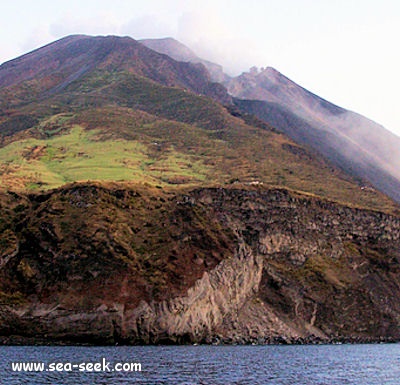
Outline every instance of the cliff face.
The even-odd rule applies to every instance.
[[[387,216],[381,213],[354,209],[318,200],[294,196],[282,190],[263,192],[218,190],[204,194],[200,199],[218,205],[222,202],[221,210],[230,217],[230,222],[236,223],[245,241],[262,260],[263,267],[261,280],[254,296],[237,313],[233,312],[229,320],[224,322],[221,334],[229,340],[272,341],[282,338],[288,341],[304,340],[311,341],[316,337],[324,340],[345,339],[365,340],[392,337],[399,338],[398,321],[399,305],[396,299],[398,293],[400,225],[399,218]]]
[[[9,232],[2,242],[0,336],[18,335],[48,340],[110,343],[225,342],[302,342],[342,340],[364,341],[400,338],[399,326],[400,306],[399,302],[400,218],[382,213],[351,208],[282,190],[240,189],[200,189],[182,192],[80,185],[42,195],[8,197],[11,211],[20,215],[17,219],[9,215]]]

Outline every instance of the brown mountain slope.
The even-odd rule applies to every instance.
[[[0,66],[0,87],[2,91],[2,101],[0,108],[2,109],[37,99],[41,99],[53,94],[59,93],[74,81],[95,70],[114,71],[124,71],[148,78],[162,85],[185,88],[198,93],[215,95],[214,89],[222,87],[210,83],[209,75],[205,68],[201,65],[176,61],[166,55],[162,55],[148,48],[131,38],[111,36],[105,37],[93,37],[82,35],[74,35],[62,39],[11,61],[5,63]],[[229,97],[225,101],[229,102]]]
[[[377,191],[361,189],[360,185],[310,152],[247,115],[224,107],[211,98],[189,91],[195,87],[200,88],[210,85],[205,69],[186,63],[179,63],[168,57],[157,53],[128,38],[73,36],[61,40],[3,65],[0,69],[1,79],[11,85],[0,88],[0,93],[14,97],[3,100],[13,106],[4,110],[0,120],[1,143],[3,147],[0,151],[2,185],[9,188],[45,188],[58,187],[67,182],[91,180],[141,180],[156,184],[182,184],[197,185],[224,184],[236,182],[280,185],[352,204],[383,210],[396,210],[395,205]],[[38,84],[30,93],[26,91],[27,84]],[[174,86],[169,88],[162,82],[169,78]],[[220,85],[221,99],[225,99],[226,91]],[[18,101],[18,95],[24,98],[25,102]],[[184,72],[188,68],[198,72]],[[187,88],[175,86],[185,83]],[[28,67],[33,70],[23,72]]]
[[[218,81],[223,82],[232,96],[236,97],[236,104],[242,111],[254,114],[264,121],[285,133],[298,143],[311,147],[328,160],[360,180],[367,181],[399,202],[400,198],[400,138],[386,130],[381,126],[362,116],[335,105],[321,98],[295,83],[273,68],[267,68],[260,71],[252,70],[234,78],[224,77],[219,72]],[[142,41],[145,45],[159,52],[165,53],[179,60],[204,63],[211,73],[215,73],[215,66],[210,66],[207,61],[199,58],[187,47],[173,39],[151,39]]]
[[[263,71],[245,73],[238,77],[230,80],[227,84],[228,89],[232,95],[238,98],[236,104],[246,111],[255,115],[288,135],[297,142],[312,148],[333,163],[355,177],[366,180],[399,202],[400,198],[400,138],[376,123],[360,115],[337,106],[321,98],[298,85],[272,68],[268,68]]]

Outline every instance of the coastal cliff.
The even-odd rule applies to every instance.
[[[0,264],[0,333],[5,344],[18,340],[35,342],[90,343],[294,343],[346,341],[387,341],[400,339],[399,269],[400,251],[400,219],[397,215],[351,207],[282,189],[265,189],[261,187],[202,188],[191,190],[165,190],[150,187],[89,184],[74,184],[46,193],[26,195],[6,194],[2,196],[3,227]]]

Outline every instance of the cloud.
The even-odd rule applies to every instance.
[[[140,17],[135,18],[124,24],[121,28],[121,34],[128,35],[136,39],[145,38],[158,38],[174,36],[176,33],[176,28],[167,23],[160,19],[156,16],[151,14],[146,14]]]
[[[17,51],[15,45],[14,45],[10,43],[3,43],[1,48],[0,57],[0,64],[1,64],[14,58],[18,55],[24,52],[25,51]]]
[[[205,59],[221,64],[229,74],[234,75],[246,70],[258,62],[260,66],[268,64],[263,62],[266,60],[260,54],[260,50],[251,39],[238,35],[230,28],[210,9],[206,9],[201,12],[192,13],[192,12],[183,13],[179,19],[178,26],[177,39],[190,47],[199,56]]]
[[[136,39],[145,38],[151,38],[174,37],[192,49],[199,56],[222,65],[229,74],[234,75],[246,70],[255,64],[261,66],[268,64],[259,57],[259,51],[252,40],[244,37],[228,26],[228,21],[223,19],[224,13],[217,9],[210,0],[200,5],[193,1],[176,0],[173,9],[160,7],[157,12],[142,10],[135,15],[137,16],[131,19],[127,8],[125,16],[115,10],[101,11],[93,10],[91,14],[77,13],[70,10],[59,14],[58,18],[37,27],[31,32],[21,46],[21,52],[25,52],[33,49],[65,36],[73,34],[106,35],[127,35]]]
[[[73,14],[65,13],[62,18],[50,25],[49,30],[53,37],[57,38],[72,34],[88,34],[93,35],[120,34],[120,24],[117,17],[115,17],[112,13],[106,12],[101,12],[91,17],[80,17]]]
[[[176,35],[176,30],[171,25],[152,14],[145,14],[127,21],[121,20],[121,17],[117,17],[109,12],[104,12],[89,18],[80,17],[70,14],[65,14],[62,19],[50,25],[50,32],[53,37],[57,38],[72,34],[82,33],[92,35],[105,35],[109,34],[122,35],[128,35],[136,39],[143,38],[155,38]]]
[[[29,38],[24,41],[23,42],[20,46],[23,52],[26,52],[35,48],[41,47],[42,46],[53,40],[53,37],[46,26],[39,26],[35,28],[34,28],[29,35]]]

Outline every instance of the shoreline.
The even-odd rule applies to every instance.
[[[346,337],[327,339],[315,337],[293,339],[289,339],[284,337],[260,338],[256,340],[252,339],[239,339],[234,341],[230,339],[214,339],[210,341],[190,342],[179,343],[171,340],[165,340],[153,343],[146,343],[142,341],[138,341],[133,343],[123,342],[99,341],[93,342],[82,340],[81,341],[49,339],[41,337],[28,337],[13,335],[9,336],[0,336],[0,346],[80,346],[90,347],[109,346],[196,346],[272,346],[295,345],[347,345],[388,344],[400,343],[400,339],[389,337]]]

